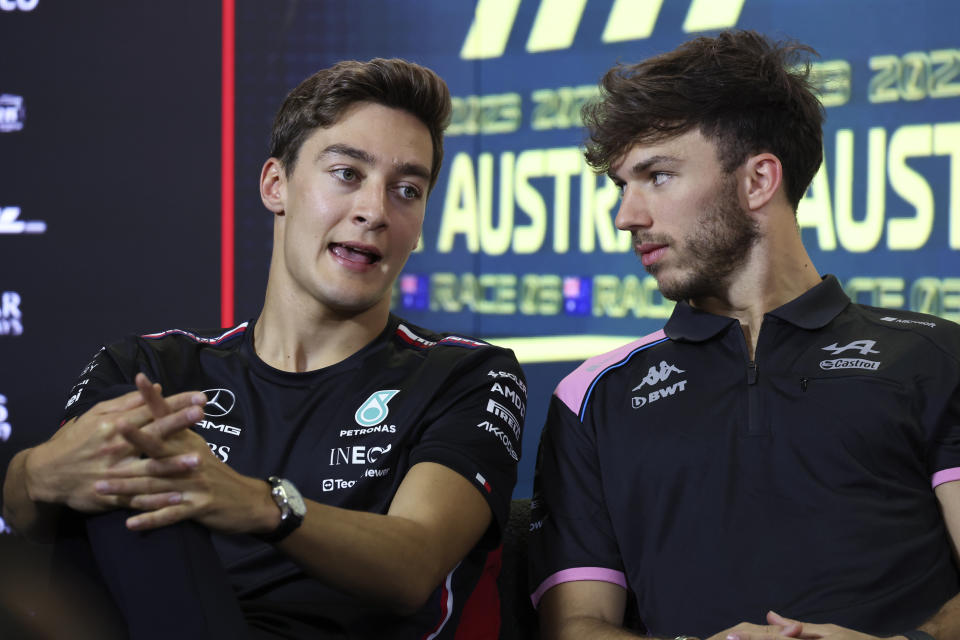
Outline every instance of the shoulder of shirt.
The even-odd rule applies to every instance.
[[[412,324],[401,319],[394,330],[394,339],[416,350],[423,351],[430,351],[439,348],[452,347],[458,349],[474,350],[483,349],[503,349],[485,341],[472,337],[443,332],[434,332]]]
[[[149,344],[155,344],[167,342],[194,344],[200,346],[225,347],[240,343],[249,325],[249,321],[228,328],[206,329],[183,329],[175,328],[131,337],[136,340],[145,342]]]
[[[927,343],[937,350],[949,353],[955,359],[960,359],[960,324],[934,315],[911,311],[868,306],[854,303],[850,305],[851,309],[859,314],[863,320],[877,326],[888,328],[906,338],[917,338],[917,344]]]
[[[591,358],[585,361],[563,379],[556,388],[554,395],[568,407],[574,414],[578,414],[596,383],[604,374],[625,364],[636,354],[663,342],[669,340],[662,329],[656,332],[600,355]]]

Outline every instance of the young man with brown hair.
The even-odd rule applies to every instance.
[[[647,634],[658,637],[691,636],[744,640],[782,636],[865,640],[873,635],[944,640],[960,635],[959,579],[952,557],[960,541],[960,406],[960,326],[937,317],[852,304],[834,276],[819,276],[802,244],[795,217],[797,205],[822,161],[822,110],[799,63],[813,50],[793,43],[775,43],[754,32],[725,32],[714,38],[701,37],[636,65],[615,67],[602,79],[600,100],[584,111],[590,135],[586,157],[596,170],[606,172],[623,193],[616,226],[632,233],[636,254],[676,308],[663,330],[584,363],[557,386],[540,444],[531,531],[532,586],[545,638],[635,638],[621,627],[629,597]]]
[[[510,352],[467,337],[434,333],[406,323],[389,312],[391,289],[420,235],[427,196],[437,180],[443,154],[442,135],[451,111],[448,88],[434,72],[407,61],[376,59],[369,62],[341,62],[310,77],[290,93],[276,117],[269,157],[260,174],[260,196],[274,216],[274,245],[263,311],[255,320],[215,331],[172,330],[128,339],[104,348],[84,370],[68,401],[64,426],[48,441],[15,456],[4,487],[4,516],[17,531],[36,537],[48,536],[57,522],[77,528],[75,512],[86,514],[79,527],[89,539],[95,562],[134,637],[326,637],[453,638],[460,625],[480,637],[497,637],[495,583],[499,540],[515,482],[526,391],[521,370]],[[511,407],[512,424],[490,409],[509,393],[520,405]]]

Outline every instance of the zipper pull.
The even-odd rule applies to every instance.
[[[800,387],[802,392],[806,392],[807,390],[808,383],[808,379],[805,377],[801,377],[800,380]]]
[[[754,361],[750,361],[748,364],[748,378],[747,382],[752,385],[756,383],[758,375],[758,364]]]

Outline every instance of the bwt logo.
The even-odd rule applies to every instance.
[[[18,293],[9,291],[0,294],[0,335],[9,335],[18,336],[23,334],[22,316],[19,306],[22,299]]]
[[[18,220],[21,213],[20,207],[16,206],[9,206],[5,207],[0,207],[0,234],[41,234],[45,233],[47,226],[44,221],[28,221]]]
[[[5,11],[15,11],[17,10],[27,12],[34,10],[38,6],[39,0],[0,0],[0,10]]]
[[[23,105],[23,99],[20,95],[6,94],[0,94],[0,132],[10,132],[19,131],[23,129],[25,118],[25,109]]]
[[[521,0],[478,0],[473,18],[460,52],[461,59],[487,59],[501,57],[504,53],[516,19]],[[587,0],[541,0],[525,48],[530,53],[568,49],[572,46],[587,5]],[[635,0],[614,0],[600,41],[610,43],[647,39],[652,34],[664,0],[637,2]],[[737,23],[745,0],[682,0],[690,3],[682,29],[687,33],[734,27]]]
[[[12,433],[12,428],[7,419],[9,415],[6,405],[7,400],[4,395],[0,394],[0,441],[6,442],[10,437]]]

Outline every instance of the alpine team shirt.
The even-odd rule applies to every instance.
[[[530,528],[531,586],[535,605],[550,587],[572,580],[603,580],[629,589],[648,633],[662,638],[685,634],[707,637],[742,621],[762,623],[768,610],[812,622],[830,622],[885,636],[917,627],[960,589],[950,545],[932,485],[960,479],[960,326],[939,317],[853,305],[833,276],[764,317],[752,362],[738,321],[678,304],[664,330],[584,363],[557,386],[540,443]]]
[[[273,547],[250,536],[213,535],[216,548],[250,621],[280,617],[327,625],[332,620],[360,636],[452,638],[468,597],[494,593],[500,533],[507,519],[520,454],[527,385],[513,353],[471,338],[430,332],[392,316],[382,334],[356,354],[330,367],[305,373],[284,372],[268,366],[253,352],[253,321],[226,330],[204,331],[171,330],[127,339],[102,349],[83,371],[68,400],[65,420],[78,416],[98,402],[133,389],[132,380],[139,371],[162,385],[166,396],[188,390],[203,390],[208,398],[203,418],[193,429],[205,439],[212,453],[241,474],[265,479],[272,474],[290,479],[305,497],[334,507],[385,514],[408,469],[419,462],[440,463],[467,478],[486,499],[494,519],[480,543],[445,579],[422,610],[411,617],[396,617],[365,601],[322,584]],[[498,619],[486,612],[486,624],[498,625]]]

